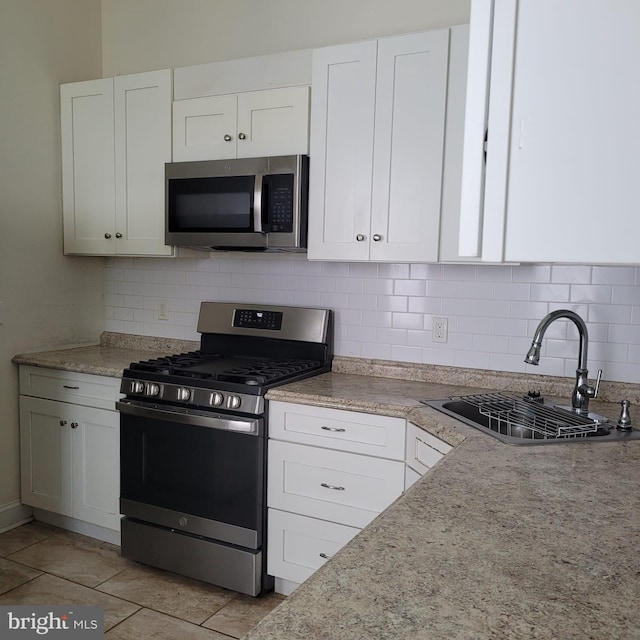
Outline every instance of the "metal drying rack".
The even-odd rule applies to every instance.
[[[547,438],[572,438],[585,437],[590,433],[597,431],[600,423],[578,413],[556,407],[546,406],[538,401],[526,399],[508,392],[495,392],[474,395],[454,396],[451,400],[462,401],[476,407],[482,415],[486,416],[490,421],[489,428],[500,433],[510,433],[513,428],[526,428],[538,433]]]

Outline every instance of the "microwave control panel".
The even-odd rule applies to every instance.
[[[294,178],[293,174],[270,174],[263,177],[263,189],[266,207],[262,208],[268,212],[268,232],[289,233],[293,232],[294,212]]]

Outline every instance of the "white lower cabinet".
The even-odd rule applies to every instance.
[[[119,380],[92,375],[20,366],[21,495],[23,503],[55,514],[115,531],[120,530],[119,499],[119,415],[115,409],[115,402],[119,395]]]
[[[271,401],[269,411],[268,508],[268,572],[276,578],[276,591],[288,595],[397,498],[430,467],[451,449],[449,445],[400,418],[305,405]]]
[[[305,580],[357,534],[361,529],[274,509],[269,509],[269,534],[268,559],[269,573],[299,584]]]

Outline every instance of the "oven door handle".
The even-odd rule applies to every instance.
[[[121,413],[134,416],[152,418],[184,424],[259,436],[260,426],[260,419],[243,419],[216,413],[212,414],[188,409],[163,408],[156,406],[148,406],[132,400],[124,399],[116,402],[116,409]]]

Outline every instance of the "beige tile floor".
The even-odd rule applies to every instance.
[[[104,607],[106,640],[153,639],[217,640],[242,637],[283,600],[283,596],[272,593],[255,598],[129,561],[121,557],[117,546],[42,524],[33,522],[0,534],[0,605],[59,604],[100,605]]]

